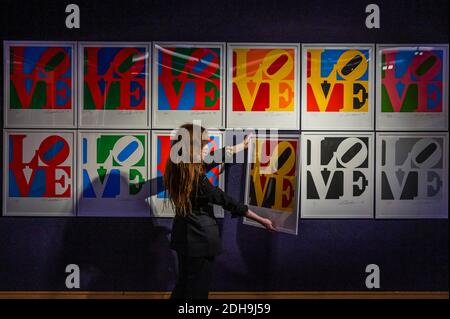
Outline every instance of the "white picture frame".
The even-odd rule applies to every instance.
[[[306,44],[302,44],[302,70],[301,93],[301,126],[302,130],[355,130],[359,131],[370,130],[374,129],[374,98],[375,94],[374,85],[374,62],[375,46],[372,44],[358,44],[354,43],[344,44],[339,44],[310,43]],[[332,111],[308,111],[308,58],[307,54],[309,49],[338,50],[359,50],[359,56],[366,56],[361,51],[363,50],[368,52],[366,59],[368,66],[366,70],[361,76],[367,72],[367,87],[368,92],[362,91],[362,87],[358,92],[359,102],[361,102],[362,94],[367,93],[367,112],[353,111],[346,112]],[[331,84],[328,89],[329,90],[325,99],[330,99],[336,84]],[[343,88],[342,99],[345,100],[345,88]],[[319,110],[328,106],[318,105]],[[355,58],[356,56],[350,60],[349,65]],[[354,95],[351,95],[352,100]]]
[[[226,88],[225,84],[226,68],[226,46],[224,42],[154,42],[152,46],[152,71],[152,128],[159,129],[173,129],[187,123],[193,123],[193,121],[200,121],[203,127],[214,129],[220,129],[225,127],[225,116],[226,96],[225,92]],[[167,109],[159,110],[159,92],[160,88],[159,75],[160,68],[159,63],[159,52],[165,48],[188,48],[186,49],[204,48],[219,49],[219,66],[220,73],[219,86],[219,110],[173,110]],[[196,63],[192,68],[196,67],[198,63],[202,63],[203,60],[197,58]],[[180,101],[183,93],[181,91]],[[165,88],[161,86],[161,91]],[[183,82],[189,84],[194,84],[187,82]]]
[[[398,132],[377,132],[376,137],[376,209],[375,215],[377,219],[417,219],[448,218],[448,133]],[[424,156],[427,151],[433,152],[425,159],[417,159]],[[419,167],[426,161],[431,161],[424,165],[432,167]],[[413,177],[417,177],[416,184]],[[430,193],[437,192],[429,197]]]
[[[117,128],[124,129],[146,129],[151,127],[151,114],[150,110],[151,104],[151,79],[150,75],[151,69],[151,54],[149,42],[78,42],[78,68],[79,72],[78,83],[78,128],[98,128],[113,129]],[[84,80],[85,76],[84,69],[84,48],[101,48],[136,48],[143,49],[145,53],[142,58],[146,60],[145,68],[140,72],[144,72],[144,83],[145,96],[144,110],[138,110],[120,109],[116,110],[110,109],[84,109]],[[105,94],[104,100],[107,98]]]
[[[75,128],[77,125],[77,73],[77,49],[76,42],[50,41],[3,41],[4,59],[4,85],[4,128]],[[69,61],[71,70],[70,74],[71,82],[71,93],[70,98],[71,108],[67,109],[57,109],[17,108],[11,108],[10,84],[11,78],[11,61],[10,52],[13,47],[48,48],[62,47],[71,51],[71,60]],[[27,90],[33,90],[35,95],[38,80]],[[47,57],[48,60],[46,66],[51,62],[54,62],[57,57]],[[55,89],[55,99],[62,98],[57,93],[61,89]],[[48,91],[46,89],[46,99],[50,98],[47,95]],[[41,59],[44,52],[40,52]],[[34,97],[30,97],[30,104]],[[26,87],[26,83],[23,83],[24,87]],[[65,91],[69,88],[64,87]]]
[[[300,43],[227,43],[227,128],[261,129],[300,130],[300,100],[299,96],[300,88]],[[294,50],[293,64],[294,70],[292,90],[293,98],[293,111],[233,111],[233,49],[281,49]],[[253,98],[256,100],[257,93],[253,93]],[[246,86],[251,99],[252,95],[247,86]],[[271,65],[278,60],[281,56],[277,60],[273,61]]]
[[[304,132],[301,136],[302,159],[301,186],[301,218],[328,219],[370,219],[374,217],[373,193],[374,181],[374,132]],[[345,163],[351,167],[344,167],[342,159],[348,154],[353,155],[349,151],[356,153]],[[333,182],[340,182],[339,187],[333,186]],[[351,165],[355,165],[358,170],[352,169]],[[355,196],[355,190],[360,193]],[[323,160],[329,162],[321,164]],[[367,144],[363,139],[367,139]]]
[[[2,207],[4,216],[30,216],[34,217],[43,216],[74,216],[76,212],[76,168],[75,148],[76,138],[75,131],[71,130],[43,130],[9,129],[3,131],[3,142],[5,146],[3,157],[3,203]],[[10,156],[16,156],[14,151],[10,151],[10,136],[19,136],[22,135],[27,135],[23,138],[17,139],[16,143],[21,143],[22,147],[19,154],[22,154],[21,163],[25,168],[20,170],[21,178],[25,184],[29,195],[33,192],[32,196],[10,196],[11,192],[20,193],[24,191],[18,184],[17,178],[12,183],[10,179]],[[41,150],[44,154],[38,154],[36,147],[45,147],[48,145],[41,145],[47,138],[53,136],[57,136],[61,138],[67,143],[69,148],[67,156],[64,160],[64,168],[49,173],[54,175],[54,189],[47,189],[47,184],[43,185],[50,177],[46,175],[45,168],[50,166],[44,162],[54,160],[54,152],[63,152],[61,141],[47,141],[50,145],[47,149]],[[65,169],[68,165],[71,178],[67,180],[67,173]],[[37,196],[50,192],[56,196]],[[70,196],[62,196],[66,191],[70,191]],[[38,165],[39,169],[30,167],[33,165]],[[52,157],[43,159],[47,155]],[[37,161],[31,164],[32,159]],[[67,185],[69,180],[70,190]]]
[[[150,132],[139,130],[79,130],[77,148],[77,179],[78,190],[77,195],[77,216],[84,217],[150,217],[150,206],[148,200],[150,189]],[[102,163],[89,164],[98,160],[96,154],[99,138],[117,135],[123,137],[115,142],[114,146],[110,151],[110,155],[105,157]],[[137,170],[145,181],[136,195],[130,194],[132,185],[136,185],[139,177],[130,175],[132,167],[135,175]],[[112,169],[119,172],[118,181],[113,179],[109,185]],[[101,181],[98,169],[105,169],[106,171],[103,182]],[[145,165],[130,165],[125,162],[131,158],[136,164],[143,161]],[[119,193],[113,197],[105,194],[114,191],[110,188],[114,186]],[[126,158],[122,155],[127,151],[131,154]],[[144,143],[140,140],[135,136],[144,137]],[[84,197],[84,187],[89,195]],[[141,151],[146,152],[136,159]],[[130,152],[130,147],[136,147]],[[88,180],[85,186],[84,179]]]
[[[175,213],[169,201],[165,198],[158,196],[159,186],[162,182],[161,177],[158,177],[158,155],[159,157],[158,148],[158,142],[157,140],[158,136],[165,136],[174,137],[176,134],[176,130],[151,130],[151,144],[152,148],[151,157],[151,173],[150,175],[152,187],[149,200],[151,205],[152,213],[152,217],[174,217]],[[208,130],[209,136],[216,136],[220,139],[220,144],[219,148],[223,147],[223,132],[219,131]],[[224,212],[223,208],[217,205],[214,205],[214,214],[216,218],[224,218]],[[218,188],[224,189],[225,185],[225,172],[221,169],[219,176]]]
[[[448,130],[448,95],[449,67],[448,60],[449,44],[377,44],[376,49],[377,53],[376,84],[376,129],[382,131],[433,131]],[[383,65],[382,53],[390,50],[405,51],[414,51],[419,54],[424,52],[437,50],[442,51],[442,112],[402,112],[398,111],[388,112],[382,112],[382,74],[383,68],[389,70],[394,69],[394,65]],[[397,84],[401,84],[406,87],[400,80]]]
[[[300,138],[300,134],[282,134],[272,135],[260,134],[252,137],[249,144],[248,159],[246,167],[246,178],[244,203],[253,211],[260,216],[271,220],[279,232],[295,235],[299,234],[298,233],[299,212],[300,208],[299,202],[300,198],[300,181],[301,159],[300,155],[301,151]],[[255,144],[257,140],[266,141],[274,141],[274,145],[278,141],[282,141],[295,142],[297,146],[295,152],[295,161],[293,169],[295,170],[293,179],[295,182],[295,189],[293,190],[292,209],[289,213],[283,210],[270,208],[251,204],[251,168],[255,161],[256,157]],[[244,216],[243,224],[264,228],[260,224]],[[281,186],[281,191],[286,191],[283,187],[284,179],[281,185],[277,182],[275,187]],[[262,199],[264,201],[266,197],[265,192]],[[286,149],[280,156],[281,158],[285,153]],[[275,160],[278,166],[279,158]],[[278,151],[278,147],[271,152]],[[267,178],[266,185],[270,184]],[[265,185],[262,189],[269,187]],[[257,197],[255,189],[255,198]],[[273,153],[269,155],[273,157]],[[271,157],[269,161],[271,162]]]

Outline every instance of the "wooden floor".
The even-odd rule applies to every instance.
[[[356,291],[350,292],[339,291],[327,292],[307,292],[302,291],[290,292],[281,292],[277,291],[269,292],[248,292],[210,292],[209,299],[449,299],[449,291],[435,292],[361,292]],[[77,291],[36,291],[32,292],[18,291],[0,291],[0,299],[168,299],[171,292],[99,292]]]

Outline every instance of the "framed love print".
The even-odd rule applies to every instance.
[[[3,157],[3,211],[5,216],[75,216],[75,195],[76,189],[75,166],[75,132],[66,130],[5,130],[3,135],[5,147]]]
[[[153,44],[153,70],[152,92],[153,106],[152,110],[153,128],[159,128],[174,129],[186,123],[191,123],[195,120],[201,122],[202,127],[213,128],[224,128],[225,90],[225,43],[158,42]]]
[[[176,130],[152,130],[152,151],[151,156],[152,160],[151,173],[152,185],[150,201],[152,210],[152,216],[159,217],[173,217],[175,214],[173,208],[169,202],[167,192],[164,186],[163,180],[166,164],[170,157],[171,148],[174,144],[174,140],[176,137]],[[224,190],[224,172],[221,165],[211,167],[211,168],[205,173],[212,185],[220,187]],[[208,131],[209,140],[208,145],[210,152],[221,149],[223,144],[223,133],[219,131]],[[215,205],[214,212],[216,217],[223,217],[224,213],[222,207]]]
[[[149,175],[150,171],[149,140],[150,133],[146,131],[135,131],[111,130],[93,131],[79,130],[78,135],[78,196],[77,200],[78,216],[131,217],[150,217],[150,206],[147,199],[150,193],[150,184]]]
[[[245,202],[253,212],[272,221],[278,230],[287,233],[297,235],[298,231],[299,200],[300,152],[300,142],[298,134],[285,134],[281,135],[257,135],[251,139],[248,158]],[[245,217],[243,223],[251,225],[261,227],[261,225]]]
[[[148,43],[92,42],[82,42],[78,43],[79,61],[79,128],[121,128],[125,129],[150,127],[150,96],[149,92],[150,88],[150,52]]]
[[[448,44],[431,45],[427,44],[421,45],[383,45],[377,45],[377,104],[376,108],[377,124],[377,130],[400,131],[404,130],[419,131],[425,131],[448,130]]]
[[[77,83],[76,79],[77,73],[76,63],[77,59],[77,50],[75,42],[50,42],[28,41],[4,41],[4,125],[8,128],[71,128],[76,127],[76,93]]]
[[[358,133],[350,132],[310,132],[302,134],[302,140],[301,205],[301,218],[328,218],[332,219],[339,218],[373,218],[373,171],[374,167],[373,160],[373,146],[374,140],[373,133],[362,132]]]
[[[302,44],[302,130],[372,130],[374,126],[373,104],[374,98],[374,46],[366,44]]]
[[[298,130],[300,126],[299,87],[300,61],[299,56],[300,44],[273,44],[229,43],[227,49],[227,128],[259,128],[293,130]]]

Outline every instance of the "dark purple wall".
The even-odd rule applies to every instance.
[[[324,42],[405,43],[448,43],[448,1],[244,1],[108,1],[76,1],[81,7],[81,30],[67,30],[64,26],[64,1],[4,1],[0,2],[1,26],[1,39],[18,40],[193,41],[263,42]],[[215,266],[212,290],[366,290],[364,269],[367,264],[376,263],[381,267],[381,286],[383,290],[448,290],[448,220],[299,220],[299,235],[271,234],[242,224],[242,220],[229,218],[228,214],[221,224],[224,249]],[[81,266],[81,290],[170,290],[174,285],[176,260],[168,245],[171,222],[165,219],[117,218],[56,218],[0,217],[0,290],[65,290],[65,266],[71,262]],[[242,165],[232,165],[226,170],[226,191],[242,200],[244,173]],[[381,10],[381,30],[367,30],[364,25],[364,8],[367,3],[379,3]]]

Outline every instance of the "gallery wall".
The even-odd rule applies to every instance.
[[[258,163],[249,165],[245,202],[255,208],[279,211],[271,217],[282,228],[288,214],[311,218],[447,218],[448,106],[448,45],[292,44],[214,43],[194,42],[70,42],[4,41],[4,48],[4,120],[4,216],[168,216],[164,212],[162,178],[170,150],[170,131],[185,123],[196,121],[209,130],[211,147],[218,149],[231,143],[230,136],[242,133],[242,128],[256,131],[249,147],[249,160],[253,155]],[[209,177],[215,186],[223,185],[226,176],[216,167]],[[271,129],[266,138],[257,131]],[[292,177],[302,175],[299,182]],[[273,130],[286,132],[283,136]],[[156,191],[151,185],[155,179]]]
[[[19,8],[11,3],[3,32],[3,40],[101,41],[180,41],[294,43],[448,43],[448,17],[436,18],[444,14],[441,7],[449,5],[438,2],[428,7],[422,3],[412,6],[406,2],[380,3],[382,10],[382,30],[369,30],[364,27],[364,5],[352,1],[346,7],[330,2],[319,3],[329,8],[331,15],[324,17],[318,4],[271,2],[263,4],[248,2],[242,7],[232,2],[221,3],[221,10],[211,10],[207,4],[195,6],[172,2],[146,4],[138,1],[129,3],[125,10],[130,15],[124,15],[118,3],[80,3],[85,21],[80,30],[68,30],[63,27],[63,7],[58,5],[42,5],[49,19],[54,15],[54,21],[60,21],[61,27],[55,27],[56,23],[36,26],[30,31],[17,26],[22,20]],[[300,219],[297,236],[285,234],[269,234],[232,219],[226,214],[220,224],[225,252],[218,260],[213,286],[215,290],[364,290],[364,269],[367,264],[377,263],[384,272],[382,290],[448,290],[448,220],[373,220],[339,219],[313,220]],[[0,217],[1,254],[5,261],[0,266],[1,271],[0,290],[64,290],[64,267],[69,263],[81,264],[83,290],[171,290],[176,269],[174,256],[168,247],[171,220],[156,218],[79,218],[8,217]],[[245,166],[237,164],[227,168],[225,174],[225,189],[236,198],[244,201]],[[406,26],[404,30],[393,27],[394,22]],[[418,20],[409,26],[407,17]],[[420,22],[428,27],[417,28]],[[227,20],[221,15],[228,12]],[[90,16],[97,11],[99,17]],[[272,11],[280,15],[268,15]]]

